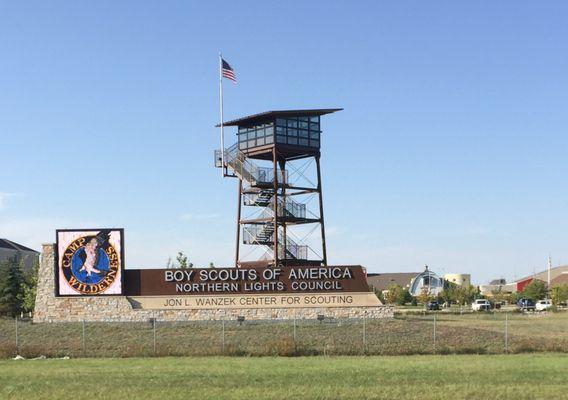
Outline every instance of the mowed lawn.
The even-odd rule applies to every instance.
[[[568,355],[555,353],[540,354],[365,357],[231,358],[227,357],[98,359],[0,361],[0,399],[58,399],[82,397],[93,399],[298,399],[547,399],[568,398]]]

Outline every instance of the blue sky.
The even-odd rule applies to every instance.
[[[233,258],[237,182],[221,178],[212,165],[212,150],[217,146],[218,98],[218,50],[234,66],[240,83],[225,85],[225,116],[231,118],[272,109],[324,107],[342,107],[346,110],[328,117],[323,121],[322,163],[329,260],[334,264],[363,264],[372,272],[419,271],[426,263],[437,272],[469,272],[478,284],[497,277],[512,279],[544,267],[549,252],[555,264],[567,263],[568,189],[566,183],[568,103],[568,6],[565,2],[493,1],[287,2],[114,2],[0,2],[0,235],[38,249],[42,243],[53,241],[55,228],[120,226],[126,229],[127,268],[160,267],[180,249],[187,253],[196,265],[229,265]],[[233,132],[228,132],[228,143],[234,142]]]

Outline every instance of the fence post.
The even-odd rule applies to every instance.
[[[293,338],[294,350],[294,354],[298,353],[297,352],[297,325],[296,318],[296,314],[294,311],[293,326]]]
[[[18,318],[16,314],[15,319],[15,339],[16,355],[20,354],[19,353],[19,349],[18,332]]]
[[[437,343],[436,320],[436,316],[434,313],[433,318],[433,336],[434,352],[436,352],[437,348]]]
[[[156,319],[154,316],[153,321],[153,353],[155,356],[156,352]]]
[[[222,354],[225,354],[225,318],[223,315],[222,320]]]
[[[82,352],[84,358],[86,355],[86,322],[83,318],[82,323]]]
[[[509,314],[505,313],[505,336],[505,353],[508,353],[508,315]]]
[[[365,354],[367,353],[367,349],[366,330],[366,315],[363,315],[363,354]]]

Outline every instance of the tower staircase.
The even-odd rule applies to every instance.
[[[243,197],[243,204],[247,206],[263,207],[257,222],[243,225],[243,244],[264,246],[274,251],[275,216],[274,209],[274,198],[276,194],[278,206],[278,217],[283,218],[291,222],[297,222],[306,221],[306,205],[285,197],[278,196],[275,192],[274,185],[274,170],[270,168],[262,168],[253,163],[244,153],[240,151],[237,143],[224,151],[224,166],[222,160],[220,149],[215,151],[215,166],[219,168],[225,168],[248,185]],[[307,260],[309,247],[304,244],[298,244],[287,234],[285,240],[279,231],[278,240],[278,259],[285,260]],[[287,180],[287,171],[283,171],[283,182],[278,182],[285,184]]]

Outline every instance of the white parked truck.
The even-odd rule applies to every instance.
[[[491,309],[492,307],[491,303],[486,299],[476,299],[472,304],[471,306],[473,311],[486,311]]]
[[[537,301],[535,307],[536,311],[545,311],[551,308],[552,307],[552,303],[551,300],[547,299],[543,299],[545,300],[541,300]]]

